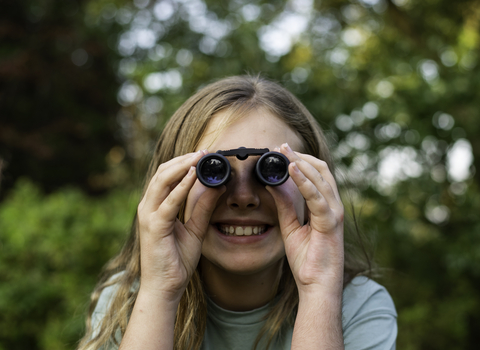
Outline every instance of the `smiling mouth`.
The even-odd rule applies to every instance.
[[[243,236],[260,235],[267,231],[269,225],[246,226],[241,226],[227,225],[217,224],[216,226],[219,231],[223,234],[230,236]]]

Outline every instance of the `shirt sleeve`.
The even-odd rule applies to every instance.
[[[113,300],[118,289],[118,284],[114,284],[110,286],[103,289],[100,295],[99,299],[95,308],[92,314],[92,325],[93,331],[92,338],[96,337],[100,330],[101,324]],[[112,341],[108,344],[103,346],[98,350],[116,350],[119,348]],[[115,335],[116,340],[120,343],[122,338],[120,330],[118,329]],[[115,274],[117,275],[112,276],[111,279],[115,278],[120,274]]]
[[[395,350],[397,333],[397,315],[392,298],[384,287],[365,277],[355,277],[344,290],[343,301],[343,315],[342,319],[345,350]]]
[[[112,301],[117,289],[117,285],[113,285],[103,289],[100,295],[99,299],[95,308],[92,314],[92,327],[94,331],[93,336],[95,337],[98,333],[103,319]]]

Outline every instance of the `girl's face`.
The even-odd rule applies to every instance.
[[[229,273],[247,275],[261,272],[278,264],[285,255],[284,246],[279,226],[276,206],[273,198],[263,185],[256,180],[254,173],[254,167],[260,156],[250,156],[242,162],[235,157],[228,157],[231,167],[231,177],[226,186],[226,191],[218,201],[212,215],[202,248],[204,262]],[[294,151],[302,150],[302,142],[295,132],[277,117],[262,109],[258,109],[243,117],[228,126],[220,133],[216,132],[225,120],[225,111],[218,112],[211,120],[197,150],[208,149],[211,153],[220,150],[236,149],[240,147],[255,148],[267,148],[272,151],[286,141]],[[290,177],[285,183],[277,188],[282,191],[289,197],[294,204],[299,222],[303,224],[306,209],[305,201]],[[206,188],[197,180],[186,199],[185,220],[189,219],[196,203]]]

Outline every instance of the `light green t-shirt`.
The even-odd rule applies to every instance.
[[[343,292],[342,321],[345,350],[394,350],[397,333],[396,312],[394,304],[390,296],[384,287],[365,277],[356,277],[347,286]],[[201,350],[252,350],[258,334],[264,323],[263,318],[269,311],[269,305],[246,312],[236,312],[223,309],[208,299],[208,311],[207,326]],[[115,286],[105,288],[101,295],[92,318],[94,328],[98,326],[115,291]],[[285,332],[282,339],[270,348],[276,350],[290,350],[293,327]],[[261,343],[257,350],[264,349],[260,346],[266,343]]]
[[[393,301],[385,288],[375,282],[364,277],[357,277],[345,288],[343,294],[342,321],[345,349],[350,350],[372,349],[385,350],[395,349],[395,343],[397,332],[396,313]],[[207,326],[202,350],[216,350],[220,349],[239,350],[252,349],[258,334],[264,323],[263,318],[269,311],[268,305],[246,312],[235,312],[223,309],[209,299]],[[293,331],[293,326],[284,335],[272,348],[276,350],[290,350]],[[263,349],[259,345],[258,350]]]

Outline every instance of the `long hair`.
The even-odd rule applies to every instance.
[[[203,88],[185,102],[175,113],[168,122],[159,139],[146,176],[143,194],[159,165],[173,158],[195,150],[202,138],[209,122],[213,115],[222,110],[227,110],[231,120],[235,120],[255,109],[262,108],[284,121],[300,138],[303,144],[303,152],[314,156],[325,161],[335,177],[335,169],[324,134],[316,120],[296,97],[278,84],[258,76],[237,76],[223,79]],[[78,350],[97,349],[110,342],[118,343],[118,335],[124,333],[138,293],[138,282],[141,277],[139,232],[135,216],[130,235],[120,254],[114,258],[105,266],[103,274],[92,295],[87,324],[87,331],[80,343]],[[178,306],[174,331],[174,349],[199,349],[205,332],[207,315],[207,304],[200,273],[197,269],[189,282]],[[282,274],[276,287],[276,301],[266,317],[266,321],[257,338],[256,347],[264,336],[268,346],[283,334],[285,328],[293,325],[298,304],[298,291],[291,271],[285,258],[283,263]],[[347,217],[345,225],[345,248],[344,287],[354,277],[360,274],[369,275],[372,269],[371,260],[354,219]],[[92,328],[92,313],[103,289],[114,284],[117,289],[108,309],[97,329]],[[184,205],[178,215],[180,221],[184,222]]]

